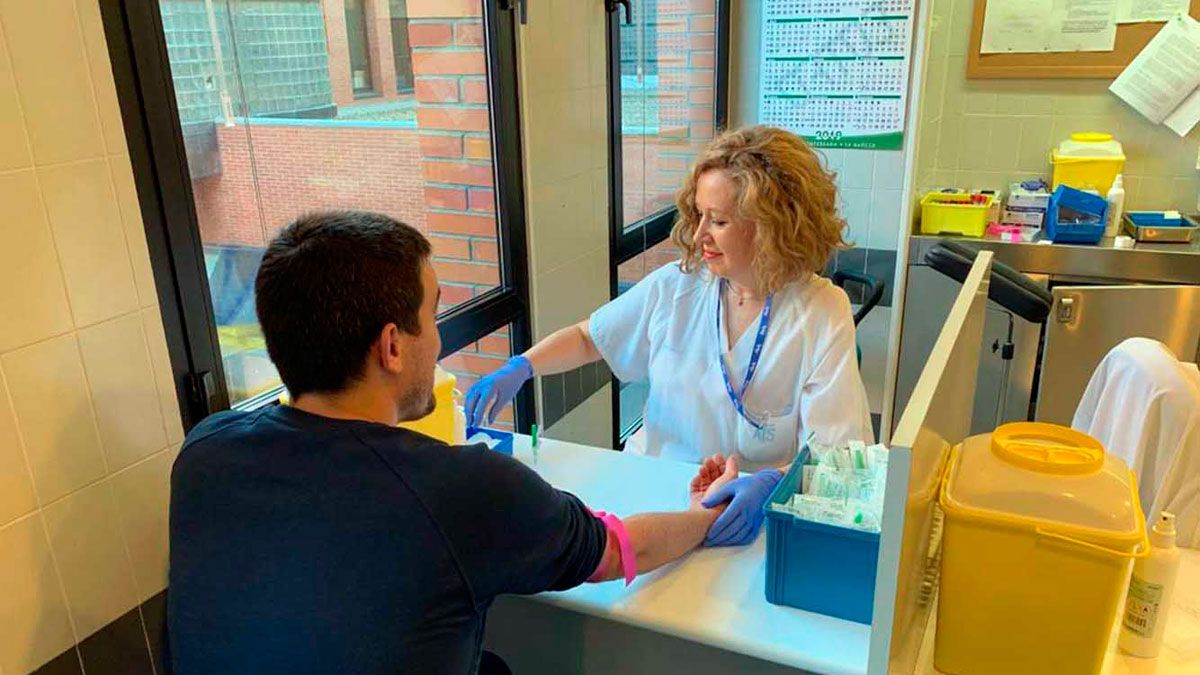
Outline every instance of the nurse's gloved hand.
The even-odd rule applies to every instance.
[[[729,505],[710,528],[704,542],[705,547],[748,545],[756,537],[764,519],[764,506],[771,492],[782,478],[783,473],[776,469],[764,469],[753,474],[739,478],[723,486],[703,500],[702,505],[706,508],[712,508],[729,500]]]
[[[534,376],[531,362],[523,354],[511,358],[505,365],[478,381],[468,392],[464,405],[464,410],[468,426],[477,427],[487,424],[492,424],[500,411],[511,402],[523,384]]]

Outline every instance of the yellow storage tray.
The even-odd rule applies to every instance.
[[[921,199],[921,233],[926,234],[950,234],[974,237],[982,237],[986,230],[989,212],[994,203],[994,194],[976,195],[964,193],[952,193],[930,192]],[[983,198],[982,202],[978,201],[979,196]]]

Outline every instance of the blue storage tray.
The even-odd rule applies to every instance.
[[[513,455],[513,434],[508,432],[488,428],[476,427],[468,427],[466,431],[466,436],[468,439],[478,433],[482,433],[494,439],[500,442],[493,450],[509,456]]]
[[[1181,217],[1168,219],[1162,211],[1140,211],[1126,213],[1126,218],[1136,226],[1145,227],[1191,227],[1195,225]]]
[[[773,492],[765,508],[767,536],[766,599],[770,602],[865,624],[871,624],[880,534],[803,520],[793,515],[772,510],[769,505],[786,503],[799,489],[804,463],[808,462],[809,452],[806,446]]]
[[[1108,208],[1107,201],[1102,197],[1078,190],[1061,184],[1050,197],[1045,222],[1045,231],[1047,238],[1056,243],[1098,244],[1104,235],[1105,219]],[[1095,223],[1059,223],[1059,217],[1061,208],[1070,209],[1094,216],[1099,220]]]

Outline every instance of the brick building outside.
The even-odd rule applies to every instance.
[[[443,293],[443,309],[467,301],[500,283],[481,0],[160,0],[192,182],[231,396],[238,401],[277,384],[253,315],[253,277],[266,242],[292,218],[314,209],[349,208],[384,212],[422,230],[430,238]],[[659,0],[639,38],[653,41],[649,69],[623,68],[626,221],[669,204],[697,148],[711,137],[714,66],[713,0]],[[510,355],[507,332],[502,330],[445,359],[442,364],[457,375],[463,390]],[[621,273],[622,281],[636,282],[635,265]],[[658,262],[671,256],[657,252],[649,256]]]

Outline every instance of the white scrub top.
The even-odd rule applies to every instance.
[[[736,411],[727,393],[718,358],[724,358],[736,392],[744,382],[759,323],[751,324],[730,350],[723,316],[718,329],[718,296],[721,284],[707,270],[685,275],[675,262],[659,269],[590,316],[590,333],[594,344],[615,375],[624,382],[649,381],[643,426],[626,447],[635,452],[698,463],[713,453],[737,454],[743,471],[788,464],[811,429],[817,442],[828,445],[852,440],[873,441],[868,405],[856,358],[854,323],[847,295],[838,287],[816,275],[777,291],[759,365],[743,401],[752,418],[766,423],[760,432]]]

